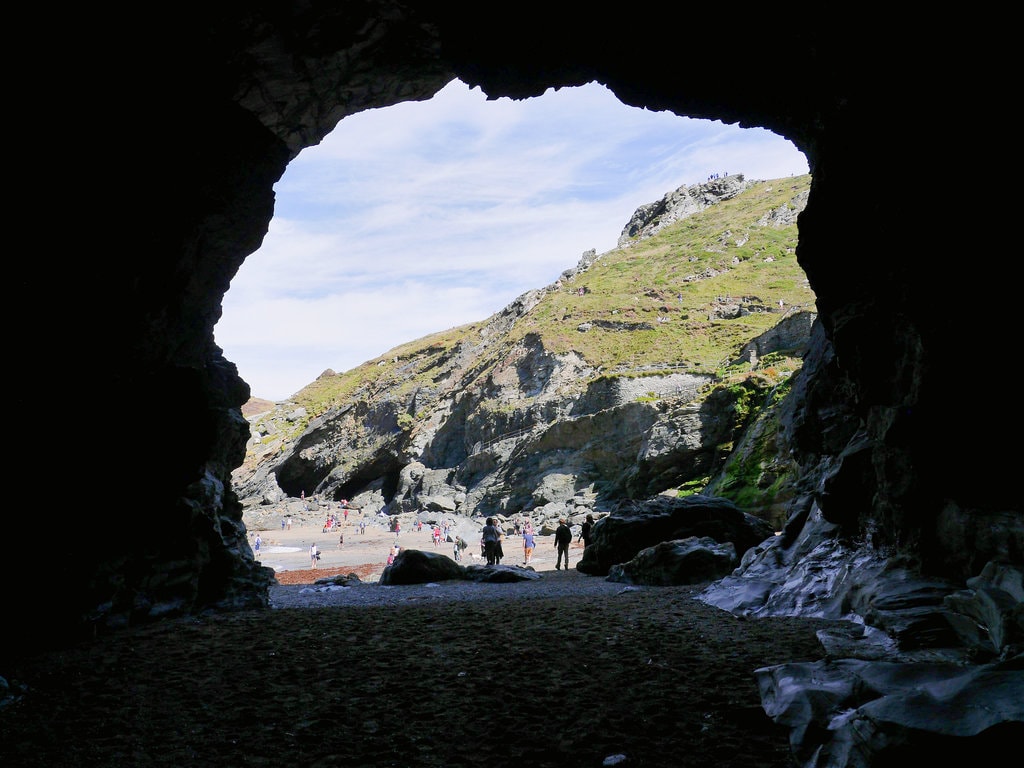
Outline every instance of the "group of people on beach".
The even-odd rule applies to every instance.
[[[504,555],[502,543],[504,535],[493,517],[488,517],[481,535],[481,554],[487,565],[499,565]],[[554,547],[557,551],[556,560],[556,570],[562,569],[569,570],[569,549],[573,539],[572,530],[566,518],[561,518],[555,532]],[[524,524],[516,523],[515,528],[516,533],[522,536],[524,553],[523,565],[531,565],[536,545],[536,533],[531,521],[527,520]],[[581,528],[579,539],[584,545],[584,550],[591,542],[592,530],[595,521],[592,514],[588,514]]]
[[[487,565],[499,565],[505,556],[502,545],[504,534],[494,517],[487,517],[481,533],[481,556]],[[556,551],[556,570],[570,570],[569,550],[573,540],[572,530],[567,519],[561,518],[554,534],[554,547]],[[523,565],[531,565],[536,547],[536,532],[531,520],[524,523],[517,521],[514,530],[523,540]],[[594,519],[593,514],[588,514],[580,529],[578,540],[582,542],[585,548],[591,544]],[[396,536],[387,556],[386,565],[392,566],[402,549],[399,544],[400,526],[393,524],[392,529]],[[469,546],[461,536],[456,536],[453,542],[453,555],[456,562],[461,561],[463,552]],[[316,569],[322,554],[314,541],[309,550],[311,568]],[[435,547],[439,544],[441,529],[435,525],[430,532]],[[259,555],[262,542],[257,534],[254,548],[255,554]],[[338,542],[339,549],[345,543],[342,533]],[[364,523],[357,527],[361,532],[365,532]],[[413,526],[421,531],[423,526]]]

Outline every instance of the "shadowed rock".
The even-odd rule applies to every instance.
[[[406,549],[400,551],[393,563],[385,568],[379,580],[380,585],[409,585],[465,578],[465,568],[447,556],[437,553],[418,550]]]
[[[682,540],[664,542],[640,552],[629,562],[612,566],[607,577],[608,581],[629,584],[657,586],[668,586],[703,583],[728,575],[738,563],[734,546],[729,542],[721,544],[710,538],[690,537]]]
[[[422,584],[450,580],[464,580],[493,583],[507,583],[540,579],[540,575],[531,569],[514,566],[490,565],[482,566],[478,565],[462,566],[447,556],[439,553],[408,549],[400,551],[392,564],[384,569],[378,583],[387,586]]]
[[[585,550],[576,568],[585,574],[607,576],[612,566],[630,561],[642,550],[662,543],[694,537],[711,539],[718,543],[731,542],[738,556],[774,535],[772,527],[766,522],[742,511],[727,499],[700,495],[681,498],[661,496],[642,502],[633,502],[614,511],[607,517],[598,520],[593,529],[593,541]]]

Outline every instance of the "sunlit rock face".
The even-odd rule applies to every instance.
[[[500,14],[372,0],[360,3],[281,3],[176,13],[130,35],[106,19],[63,25],[75,38],[52,44],[47,65],[64,76],[60,90],[36,89],[22,116],[58,170],[24,195],[51,222],[37,228],[36,252],[17,255],[8,283],[38,311],[13,323],[15,481],[34,503],[8,512],[11,539],[32,549],[18,553],[14,564],[46,565],[27,584],[5,585],[7,614],[23,647],[63,643],[114,627],[200,611],[265,605],[270,573],[253,562],[229,476],[242,461],[249,427],[239,411],[250,390],[213,342],[222,299],[241,262],[259,247],[273,212],[273,185],[299,151],[318,142],[346,115],[411,99],[427,99],[456,77],[494,97],[525,98],[549,89],[599,80],[628,105],[767,128],[789,138],[806,154],[815,182],[801,219],[798,257],[812,284],[824,333],[816,379],[807,380],[790,428],[791,447],[809,477],[782,543],[793,545],[807,520],[884,557],[899,555],[929,576],[963,585],[991,563],[1020,565],[1024,539],[1011,444],[1020,422],[1013,394],[1000,387],[998,369],[1014,356],[1008,337],[1013,302],[991,249],[998,238],[974,213],[995,213],[1002,190],[975,184],[998,167],[999,132],[967,147],[957,116],[988,114],[979,89],[947,89],[972,73],[1000,70],[990,29],[971,51],[970,20],[957,19],[955,52],[885,18],[818,26],[772,8],[742,18],[757,39],[736,32],[735,10],[724,6],[688,11],[678,22],[622,10],[562,12],[548,4],[516,3]],[[798,551],[776,558],[798,566]]]

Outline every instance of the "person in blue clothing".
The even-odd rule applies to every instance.
[[[524,560],[523,565],[530,565],[532,560],[532,555],[535,548],[535,538],[532,526],[527,526],[523,533]]]
[[[259,534],[257,534],[255,539],[254,546],[254,553],[256,557],[259,557],[261,549],[261,538]]]

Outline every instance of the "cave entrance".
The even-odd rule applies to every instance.
[[[230,286],[216,330],[217,341],[257,397],[276,402],[286,400],[326,370],[346,371],[411,340],[489,317],[526,291],[552,283],[590,248],[600,253],[614,248],[624,225],[638,206],[653,202],[680,186],[701,183],[715,174],[742,173],[749,179],[770,179],[807,173],[807,161],[792,143],[764,129],[752,129],[625,106],[599,84],[548,90],[543,96],[517,101],[506,98],[491,99],[455,79],[428,101],[405,103],[348,116],[318,145],[302,151],[275,187],[275,214],[261,248],[246,259]]]
[[[614,257],[637,264],[636,248],[616,249],[634,214],[683,186],[703,185],[707,200],[719,179],[771,180],[806,175],[808,162],[792,143],[769,132],[627,107],[601,85],[554,89],[535,99],[489,99],[456,79],[429,100],[363,111],[346,118],[319,145],[306,149],[292,162],[276,186],[275,214],[262,247],[245,261],[226,296],[216,339],[258,399],[285,404],[285,422],[256,424],[246,465],[273,462],[278,488],[257,487],[246,468],[232,476],[242,501],[304,492],[377,509],[392,503],[402,462],[391,472],[377,472],[385,458],[400,456],[402,435],[419,406],[416,394],[396,412],[371,399],[354,405],[349,419],[357,439],[343,444],[341,421],[325,423],[321,435],[305,431],[312,421],[338,406],[333,375],[310,387],[324,372],[351,373],[344,392],[403,375],[412,363],[401,355],[417,341],[494,316],[528,291],[551,289],[588,254],[607,256],[590,274],[619,272]],[[643,282],[597,292],[580,311],[593,311],[608,332],[736,320],[749,308],[775,317],[785,284],[772,284],[762,293],[706,309],[714,299],[683,280],[694,268],[685,258],[665,269],[666,256],[643,264]],[[481,437],[454,417],[419,458],[432,470],[454,470],[467,460],[466,447]],[[714,274],[732,271],[729,259],[769,260],[759,247],[737,256],[746,244],[739,227],[716,229],[704,250],[715,254]],[[658,366],[706,373],[720,367],[723,357],[682,359],[677,334],[659,331]],[[494,427],[497,436],[521,433],[534,422],[511,419]],[[628,365],[631,370],[649,363],[630,350]],[[570,351],[590,358],[574,332]],[[419,381],[429,391],[434,373],[423,372]],[[708,279],[727,299],[736,292]],[[644,392],[638,396],[652,400],[673,393]],[[698,252],[676,244],[674,257]],[[245,520],[251,532],[266,520]],[[608,297],[608,305],[597,306],[597,294]],[[316,451],[329,443],[331,457]]]

